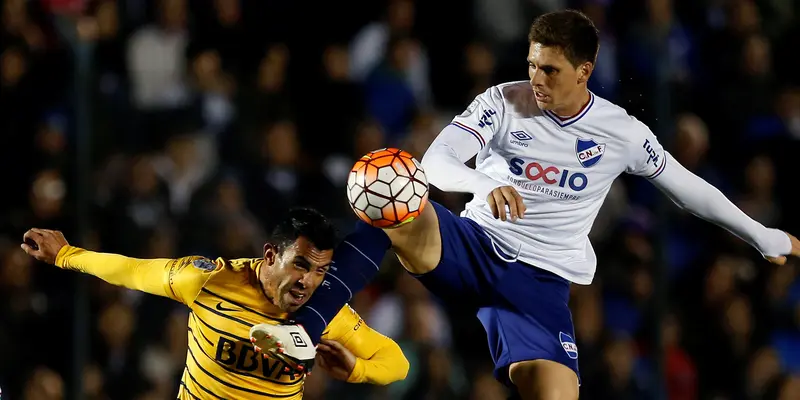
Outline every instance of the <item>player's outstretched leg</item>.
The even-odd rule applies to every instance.
[[[410,272],[421,274],[433,269],[437,264],[441,251],[435,248],[442,245],[438,234],[435,210],[431,207],[423,212],[418,219],[393,230],[383,230],[359,221],[356,230],[347,236],[334,251],[333,262],[325,282],[314,294],[305,305],[292,315],[292,321],[285,325],[259,324],[251,328],[250,335],[257,351],[265,351],[280,359],[299,372],[310,371],[316,354],[314,350],[328,324],[355,293],[361,290],[377,275],[382,259],[394,240],[400,244],[396,249],[401,261]]]
[[[362,220],[354,231],[334,251],[333,264],[325,284],[317,290],[304,306],[293,315],[293,323],[303,327],[295,330],[293,325],[257,325],[250,331],[257,349],[267,351],[280,358],[296,369],[308,371],[313,359],[313,354],[306,352],[304,346],[315,346],[319,341],[326,326],[353,295],[365,287],[377,274],[383,257],[390,246],[394,248],[405,268],[415,274],[423,274],[435,268],[441,254],[441,243],[436,212],[432,206],[426,206],[428,191],[427,179],[419,163],[408,153],[395,149],[385,149],[368,154],[355,164],[348,183],[348,196],[355,212]]]
[[[373,226],[382,228],[391,240],[391,244],[405,268],[413,274],[423,274],[435,269],[441,255],[441,240],[435,208],[427,200],[429,191],[427,178],[421,164],[408,153],[398,149],[389,148],[375,151],[364,156],[355,163],[348,180],[348,198],[355,213],[363,221]]]

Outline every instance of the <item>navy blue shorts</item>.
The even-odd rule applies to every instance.
[[[567,366],[578,374],[578,355],[571,313],[568,305],[570,286],[568,281],[552,273],[518,261],[507,262],[514,257],[502,253],[479,225],[470,219],[457,216],[436,202],[430,201],[438,216],[442,241],[442,254],[440,264],[432,272],[416,276],[429,290],[451,306],[473,307],[487,334],[490,352],[495,364],[495,378],[509,386],[508,367],[515,362],[540,359],[552,360]]]

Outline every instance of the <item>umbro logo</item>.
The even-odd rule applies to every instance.
[[[514,137],[519,140],[525,141],[533,139],[533,137],[527,133],[523,131],[516,131],[509,133]]]
[[[515,131],[510,133],[511,137],[512,135],[511,143],[523,147],[528,147],[528,143],[524,143],[533,139],[531,135],[523,131]]]
[[[215,308],[220,311],[226,312],[239,311],[241,310],[237,308],[227,308],[222,306],[222,302],[218,302]]]
[[[308,346],[299,333],[295,332],[290,332],[293,342],[296,347],[308,347]]]

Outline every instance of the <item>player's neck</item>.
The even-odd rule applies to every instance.
[[[581,89],[576,95],[574,99],[563,106],[553,110],[553,113],[561,119],[570,119],[581,113],[591,101],[591,96],[588,89]]]

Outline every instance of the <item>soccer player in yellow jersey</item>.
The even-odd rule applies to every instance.
[[[23,251],[37,259],[65,269],[91,274],[112,284],[170,298],[190,307],[188,328],[189,344],[186,363],[178,394],[178,399],[270,399],[301,399],[303,394],[303,375],[297,375],[280,359],[263,355],[251,343],[249,332],[253,324],[282,322],[287,315],[301,307],[323,282],[331,263],[335,239],[334,230],[324,216],[310,209],[294,209],[275,229],[264,249],[263,259],[212,260],[196,256],[173,259],[135,259],[116,254],[98,253],[71,246],[60,232],[34,228],[24,234]],[[395,342],[368,327],[353,309],[346,305],[332,321],[318,349],[320,364],[332,377],[350,382],[383,385],[405,378],[410,365]]]

